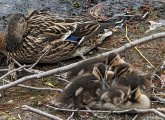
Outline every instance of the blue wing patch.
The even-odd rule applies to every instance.
[[[78,43],[80,43],[78,42],[82,39],[80,38],[82,37],[72,36],[73,35],[69,36],[65,39],[68,40],[75,43],[75,42]]]

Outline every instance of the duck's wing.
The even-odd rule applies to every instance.
[[[107,24],[99,23],[99,22],[95,20],[81,19],[77,17],[66,18],[64,17],[59,17],[58,15],[52,14],[48,12],[33,12],[28,18],[28,28],[27,33],[32,36],[37,37],[45,42],[50,41],[48,42],[55,41],[69,41],[76,44],[80,44],[84,39],[85,38],[90,38],[95,35],[99,33],[103,28],[107,26]]]

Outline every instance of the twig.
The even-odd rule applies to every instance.
[[[48,48],[38,59],[29,69],[32,69],[37,63],[38,65],[38,63],[44,56],[52,47],[52,46],[51,44]]]
[[[159,103],[163,103],[164,104],[165,103],[165,99],[161,98],[157,96],[152,96],[151,99],[159,101]]]
[[[57,79],[65,82],[69,83],[69,81],[65,79],[60,77],[56,77]]]
[[[8,72],[2,76],[0,77],[0,81],[1,80],[6,77],[12,73],[17,71],[26,67],[26,65],[24,65],[16,69],[14,69]]]
[[[163,89],[164,85],[164,81],[159,75],[155,74],[153,75],[155,76],[160,80],[162,85],[161,84],[161,89]]]
[[[98,118],[101,119],[105,119],[105,117],[103,117],[99,116],[90,109],[88,107],[84,107],[88,110],[90,110],[93,116]]]
[[[6,89],[14,86],[27,80],[35,78],[39,78],[54,74],[57,74],[62,72],[66,72],[75,67],[79,64],[83,64],[84,62],[93,60],[98,59],[101,57],[107,56],[109,54],[113,52],[121,52],[130,48],[134,47],[134,46],[143,44],[147,42],[162,38],[164,38],[165,36],[165,32],[160,32],[162,33],[158,33],[156,34],[150,35],[146,37],[132,41],[131,43],[128,43],[119,48],[115,49],[114,50],[103,53],[100,55],[98,55],[94,57],[89,58],[85,60],[80,61],[75,63],[58,68],[50,70],[40,73],[36,74],[23,77],[17,80],[5,85],[1,86],[0,85],[0,90]]]
[[[72,112],[72,113],[67,119],[67,120],[71,120],[73,117],[75,113],[76,112]]]
[[[27,72],[32,73],[39,73],[43,72],[43,71],[31,69],[22,68]],[[22,65],[20,63],[13,58],[11,58],[15,64],[19,66],[20,68]]]
[[[140,56],[150,64],[150,66],[154,68],[154,66],[142,53],[137,47],[134,47],[134,49],[138,52]],[[133,42],[129,39],[128,34],[128,28],[126,24],[126,31],[125,35],[127,39],[130,43]]]
[[[54,120],[63,120],[63,119],[56,116],[52,115],[40,110],[34,108],[27,105],[23,105],[22,108],[24,110],[36,113],[43,116],[47,117]]]
[[[52,88],[48,87],[50,88],[42,87],[36,87],[30,86],[19,84],[17,85],[20,87],[27,88],[27,89],[40,90],[48,90],[52,91],[63,92],[63,90],[61,89],[56,88]]]
[[[135,115],[133,119],[131,120],[136,120],[139,114]]]
[[[102,110],[78,110],[79,112],[85,112],[92,113],[90,112],[99,113],[103,113],[118,114],[133,113],[154,113],[159,116],[165,119],[165,114],[162,113],[157,110],[152,108],[153,109],[130,109],[118,111],[114,111]],[[69,112],[77,112],[77,110],[60,108],[54,107],[47,105],[46,104],[47,107],[52,108],[55,110]]]
[[[43,87],[44,88],[38,87],[28,86],[26,85],[18,84],[19,87],[27,88],[27,89],[40,90],[47,90],[54,91],[63,92],[63,90],[58,88],[49,88],[51,87],[47,88]],[[10,81],[6,80],[2,80],[8,83],[10,83]]]
[[[0,69],[0,72],[4,72],[9,71],[9,69]]]
[[[82,54],[80,52],[79,56],[84,60],[87,58]]]

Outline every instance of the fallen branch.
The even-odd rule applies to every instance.
[[[63,119],[56,116],[52,115],[40,110],[34,108],[26,105],[23,105],[22,108],[24,110],[36,113],[43,116],[47,117],[54,120],[63,120]]]
[[[6,77],[12,73],[20,70],[26,67],[26,65],[24,65],[16,69],[11,70],[2,76],[1,75],[0,80],[4,79]]]
[[[48,48],[38,59],[29,69],[31,69],[37,64],[38,64],[39,61],[49,52],[52,47],[52,46],[51,44]]]
[[[161,98],[157,96],[151,96],[151,99],[159,102],[160,103],[164,104],[165,103],[165,99]]]
[[[0,69],[0,72],[5,72],[9,71],[9,69]]]
[[[119,48],[115,49],[114,50],[103,53],[100,55],[93,57],[92,57],[88,59],[77,62],[69,65],[54,69],[50,70],[37,74],[26,76],[19,79],[15,81],[5,85],[1,86],[0,85],[0,90],[6,89],[14,86],[27,80],[35,78],[39,78],[54,74],[56,73],[57,74],[62,72],[66,72],[75,67],[79,64],[83,64],[84,62],[94,60],[104,56],[106,56],[111,53],[113,52],[117,52],[118,53],[131,48],[137,45],[140,45],[145,43],[151,41],[161,38],[164,38],[165,36],[165,32],[160,32],[162,33],[159,33],[151,35],[148,36],[140,39],[138,39],[130,43],[128,43],[123,46]]]
[[[104,113],[115,114],[119,114],[134,113],[154,113],[159,116],[165,119],[165,114],[162,113],[155,109],[129,109],[125,110],[118,111],[114,111],[110,110],[112,111],[104,110],[78,110],[78,112],[85,112],[92,113],[90,112],[95,113]],[[55,110],[59,111],[72,112],[77,112],[77,110],[69,109],[60,108],[54,107],[47,105],[46,104],[47,107],[52,108]]]
[[[73,117],[75,113],[76,112],[72,112],[72,113],[67,119],[67,120],[71,120]]]
[[[48,88],[44,87],[36,87],[30,86],[19,84],[18,85],[18,86],[23,88],[37,90],[47,90],[52,91],[63,92],[63,90],[59,88],[54,88],[46,87]],[[8,83],[10,83],[10,81],[6,80],[2,80]]]
[[[37,73],[35,74],[39,73],[43,72],[43,71],[32,69],[27,68],[29,69],[25,68],[22,68],[27,72],[32,73]],[[20,63],[13,58],[11,58],[15,64],[19,66],[20,68],[22,65]]]

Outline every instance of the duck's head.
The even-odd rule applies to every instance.
[[[95,77],[100,80],[105,79],[106,75],[106,66],[105,65],[101,63],[97,63],[94,67],[92,72]]]
[[[131,89],[130,85],[127,93],[128,97],[128,99],[131,101],[138,102],[142,94],[141,90],[139,86],[134,89]]]
[[[100,98],[103,104],[104,103],[108,103],[106,102],[111,103],[115,105],[120,104],[124,99],[125,95],[124,91],[121,90],[117,88],[113,87],[104,92],[103,93]]]
[[[112,71],[117,65],[118,67],[118,64],[126,62],[122,59],[120,58],[122,57],[118,56],[120,55],[114,52],[112,53],[110,53],[107,57],[106,61],[106,65],[108,65],[111,69]]]
[[[134,71],[134,68],[128,63],[122,63],[118,65],[114,72],[114,74],[113,78],[119,78],[120,76],[124,76],[128,73],[130,73]]]
[[[126,63],[122,63],[120,64],[116,67],[116,68],[112,77],[112,86],[117,84],[116,78],[117,79],[121,77],[126,77],[127,74],[133,72],[134,70],[134,69],[130,64]]]
[[[12,15],[8,22],[8,24],[6,30],[6,50],[11,52],[17,49],[18,46],[22,43],[23,39],[25,33],[27,28],[27,24],[26,17],[22,14],[19,13],[17,14]]]
[[[102,89],[106,89],[106,87],[109,87],[106,81],[107,81],[106,78],[107,75],[106,74],[107,70],[106,72],[106,66],[102,63],[97,63],[94,67],[92,73],[98,80],[100,80],[102,85]]]

